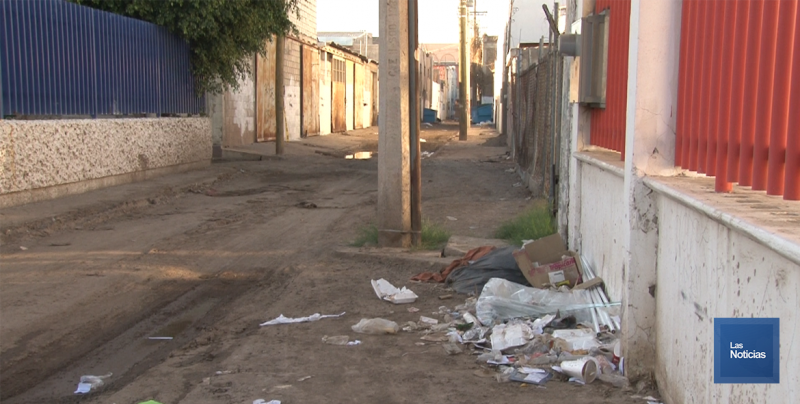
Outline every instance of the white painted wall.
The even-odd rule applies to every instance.
[[[800,266],[778,254],[775,250],[669,197],[658,196],[659,223],[658,270],[657,274],[656,373],[662,395],[667,403],[800,403],[800,326]],[[780,317],[780,384],[713,384],[713,317]]]
[[[623,199],[624,195],[622,171],[604,170],[592,164],[578,163],[581,170],[580,191],[582,195],[592,195],[592,198],[581,198],[580,219],[577,237],[580,243],[576,246],[572,246],[588,259],[589,264],[596,273],[605,280],[608,295],[614,301],[619,301],[623,298],[624,282],[623,278],[624,252],[621,237],[625,220]]]
[[[331,61],[328,57],[328,52],[320,51],[320,83],[319,87],[320,91],[320,105],[319,109],[320,119],[320,135],[327,135],[331,133],[331,116],[332,110],[331,97],[332,93],[331,82]]]
[[[527,43],[538,43],[542,35],[547,43],[550,29],[542,7],[543,3],[547,5],[552,13],[553,1],[531,0],[515,0],[510,32],[510,49],[518,48],[520,42]]]

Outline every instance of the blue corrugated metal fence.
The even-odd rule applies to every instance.
[[[186,42],[170,33],[164,28],[142,21],[58,0],[1,0],[0,5],[0,59],[3,115],[65,116],[72,115],[197,114],[204,111],[204,100],[195,93],[194,81],[190,68],[190,51]]]

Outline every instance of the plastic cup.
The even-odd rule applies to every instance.
[[[586,384],[593,382],[597,376],[597,363],[589,357],[586,357],[578,360],[567,361],[561,362],[561,368],[564,373],[568,375],[579,379]]]
[[[621,346],[619,341],[617,341],[614,347],[613,352],[612,362],[615,366],[619,366],[620,362],[621,354]]]

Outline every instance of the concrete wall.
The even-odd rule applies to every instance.
[[[317,0],[298,0],[297,3],[298,9],[298,13],[290,12],[290,19],[297,27],[301,35],[305,36],[316,41],[317,31]]]
[[[208,118],[146,118],[141,119],[14,121],[0,120],[0,207],[16,205],[83,192],[101,187],[144,179],[155,174],[201,166],[209,163],[211,156],[211,124]]]
[[[284,51],[284,107],[286,130],[286,135],[288,140],[296,140],[301,138],[301,112],[302,106],[300,102],[301,80],[300,52],[301,48],[300,43],[286,37]]]
[[[658,266],[656,299],[657,313],[656,375],[662,395],[667,403],[800,403],[800,391],[796,388],[800,383],[800,350],[795,340],[800,333],[800,266],[781,255],[773,248],[701,212],[662,193],[657,197],[659,216]],[[714,317],[780,317],[780,384],[713,384]]]

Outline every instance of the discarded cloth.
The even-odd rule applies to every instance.
[[[446,279],[447,285],[458,293],[467,294],[479,294],[488,281],[493,278],[501,278],[525,286],[531,286],[520,269],[513,255],[516,247],[505,247],[492,250],[484,255],[465,266],[458,267],[450,272]]]
[[[444,282],[450,273],[457,268],[468,265],[470,261],[476,261],[496,248],[493,246],[481,246],[468,251],[462,258],[454,260],[443,270],[438,273],[424,272],[416,275],[411,278],[411,280],[418,281],[432,281],[441,283]]]
[[[300,323],[307,322],[312,322],[317,321],[324,318],[332,318],[344,316],[345,312],[343,312],[337,315],[323,315],[316,313],[310,316],[297,318],[287,318],[282,314],[278,317],[274,319],[260,324],[260,326],[266,326],[280,324]]]

